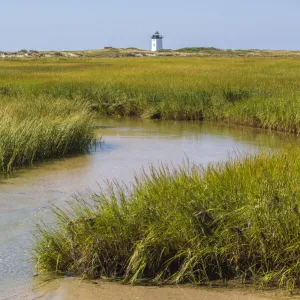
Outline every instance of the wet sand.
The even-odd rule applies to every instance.
[[[259,300],[282,299],[289,299],[290,297],[285,296],[283,291],[269,292],[271,291],[261,292],[257,291],[248,287],[242,288],[235,290],[228,288],[206,288],[180,285],[176,286],[165,286],[161,287],[155,286],[137,286],[125,285],[118,283],[103,282],[101,281],[87,282],[72,278],[68,278],[61,280],[55,280],[38,289],[38,292],[28,295],[26,299],[66,300],[97,300],[101,299],[110,300]]]

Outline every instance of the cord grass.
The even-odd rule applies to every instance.
[[[25,99],[34,97],[48,99],[67,99],[71,101],[81,101],[88,102],[93,109],[103,115],[116,116],[141,116],[147,118],[153,118],[179,120],[210,120],[223,123],[238,124],[254,127],[283,131],[298,134],[300,130],[299,116],[300,98],[299,83],[300,77],[299,73],[300,61],[296,58],[229,58],[163,57],[149,58],[87,59],[68,59],[64,58],[56,59],[4,60],[0,61],[0,95],[7,98],[14,97]]]
[[[188,282],[199,284],[216,280],[239,279],[243,282],[251,281],[263,285],[274,285],[291,289],[299,285],[300,229],[300,192],[299,188],[300,174],[300,151],[296,149],[288,149],[273,154],[264,153],[254,156],[238,157],[226,162],[204,168],[186,162],[176,168],[162,165],[136,175],[133,183],[127,186],[116,181],[108,182],[103,191],[91,194],[90,199],[76,197],[67,210],[51,207],[57,219],[55,226],[49,226],[42,223],[38,224],[34,234],[35,238],[34,256],[38,269],[43,272],[58,274],[70,273],[92,278],[108,277],[122,279],[126,282],[135,283],[142,280],[157,282],[179,283]]]
[[[41,98],[27,99],[1,96],[0,99],[0,170],[4,172],[9,172],[14,168],[30,164],[35,161],[39,161],[54,158],[62,157],[71,153],[87,150],[93,138],[93,124],[90,112],[88,106],[82,102],[71,102],[68,100],[57,100],[49,101],[49,99]],[[2,89],[7,93],[11,93],[11,90]]]

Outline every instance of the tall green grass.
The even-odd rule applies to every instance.
[[[267,285],[272,284],[292,289],[299,284],[300,272],[300,191],[299,187],[300,175],[300,152],[297,148],[279,153],[259,155],[233,159],[228,162],[209,166],[205,169],[185,163],[181,166],[173,168],[162,165],[158,168],[152,167],[149,172],[142,171],[131,185],[125,186],[116,181],[108,183],[107,190],[92,194],[89,200],[78,197],[66,212],[54,206],[57,221],[55,227],[39,224],[36,232],[35,259],[39,270],[59,274],[71,273],[93,278],[106,277],[119,278],[132,283],[145,279],[154,282],[190,282],[198,284],[218,279],[227,280],[235,278]]]
[[[51,158],[61,157],[73,152],[84,151],[88,149],[89,145],[93,138],[93,124],[89,108],[86,103],[80,102],[71,102],[68,100],[50,100],[44,97],[28,99],[1,96],[0,99],[0,170],[6,172],[10,171],[14,168],[29,164],[35,161],[39,161]]]
[[[0,62],[0,95],[7,98],[14,97],[25,99],[35,97],[42,97],[46,99],[67,99],[73,101],[85,101],[102,114],[118,116],[139,116],[153,118],[183,120],[210,120],[227,123],[278,130],[295,133],[300,133],[299,117],[300,93],[298,86],[300,78],[299,72],[300,62],[297,58],[209,58],[173,57],[163,58],[71,59],[5,60]]]

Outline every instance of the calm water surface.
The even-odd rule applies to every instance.
[[[89,154],[44,163],[13,173],[8,177],[0,174],[0,299],[16,296],[23,297],[32,284],[32,279],[34,272],[34,267],[30,260],[30,248],[32,244],[31,233],[34,229],[34,223],[41,219],[50,221],[49,204],[66,205],[66,201],[72,201],[72,195],[79,193],[83,194],[88,193],[88,189],[97,190],[99,185],[106,179],[116,178],[125,182],[132,180],[135,171],[139,171],[142,166],[146,167],[159,162],[172,162],[179,165],[187,156],[191,162],[204,165],[226,159],[232,155],[257,152],[263,149],[277,149],[281,144],[296,143],[295,137],[277,133],[272,133],[244,128],[236,128],[209,124],[181,122],[164,122],[145,120],[126,119],[118,120],[106,119],[98,122],[97,131],[98,136],[103,135],[105,142],[102,146]]]

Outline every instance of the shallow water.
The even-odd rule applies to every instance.
[[[0,175],[0,299],[14,295],[19,295],[31,286],[34,268],[30,260],[30,248],[32,244],[31,233],[34,229],[34,223],[41,219],[50,222],[49,204],[66,205],[66,201],[72,201],[72,195],[79,193],[83,194],[88,193],[88,189],[97,190],[99,184],[103,184],[103,180],[115,178],[128,183],[133,177],[135,171],[139,171],[142,166],[146,167],[151,163],[156,164],[160,162],[171,162],[176,165],[188,158],[191,162],[204,165],[226,159],[233,155],[258,152],[262,149],[277,149],[281,145],[297,142],[295,137],[277,133],[270,133],[263,131],[207,124],[188,122],[163,122],[146,120],[128,119],[117,120],[105,119],[98,122],[97,131],[98,136],[103,135],[105,142],[101,147],[88,154],[38,164],[29,168],[13,172],[10,176]]]

